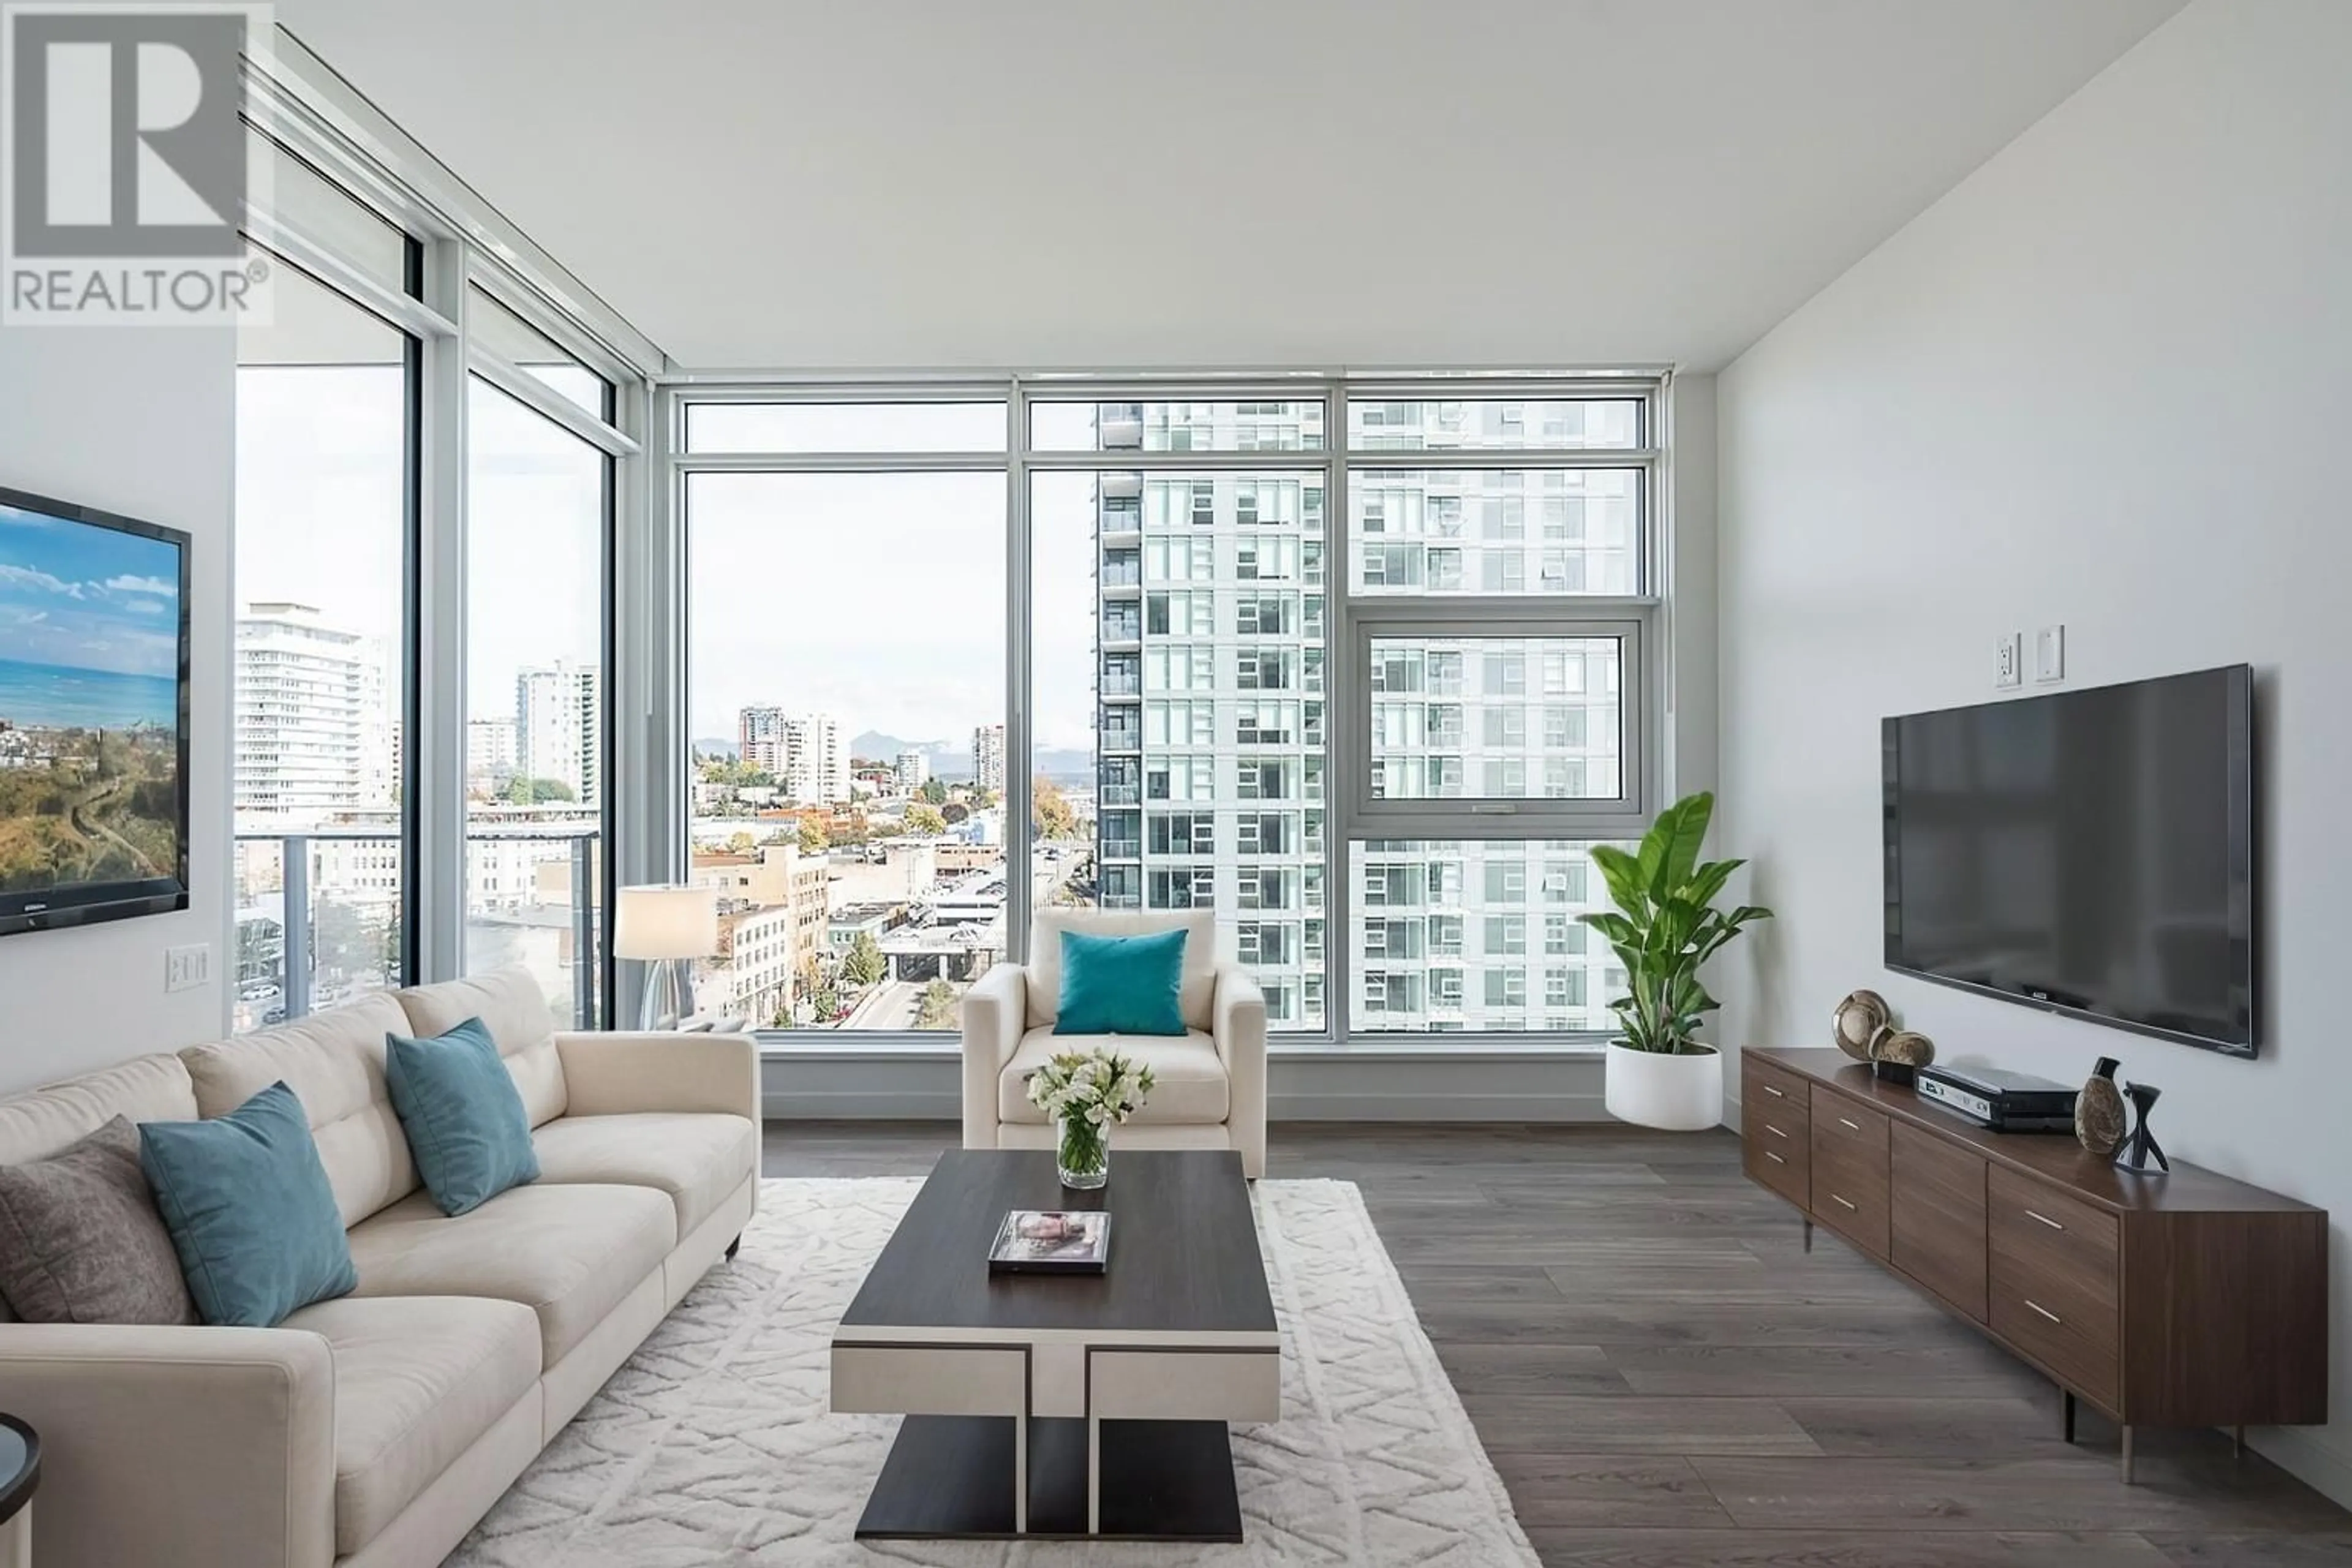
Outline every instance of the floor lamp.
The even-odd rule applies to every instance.
[[[690,961],[712,956],[719,948],[716,891],[706,885],[642,885],[621,888],[618,891],[614,938],[614,956],[650,963],[644,984],[639,1027],[649,1030],[674,1028],[693,1013]]]

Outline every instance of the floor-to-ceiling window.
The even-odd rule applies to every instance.
[[[688,453],[722,466],[689,473],[683,486],[688,613],[686,694],[691,736],[687,873],[719,896],[720,951],[697,968],[696,1005],[765,1027],[884,1032],[954,1030],[962,991],[1008,952],[1009,909],[1021,900],[1007,858],[1013,779],[1006,747],[1006,412],[1003,402],[707,404],[692,408],[685,426]],[[1034,897],[1055,896],[1042,878]]]
[[[466,891],[464,962],[468,973],[520,963],[539,981],[563,1027],[593,1027],[605,1003],[603,927],[611,757],[606,591],[613,501],[612,458],[582,435],[478,376],[468,384],[466,660]]]
[[[249,1029],[404,981],[411,969],[413,796],[405,742],[414,663],[412,564],[417,519],[417,339],[362,302],[373,289],[413,293],[418,278],[415,243],[309,168],[256,136],[256,156],[270,160],[280,217],[331,246],[359,282],[344,292],[257,241],[264,264],[275,268],[273,312],[267,324],[243,327],[239,340],[234,647],[234,808],[235,949],[230,964],[233,1027]]]
[[[837,1024],[886,1032],[946,1026],[959,986],[999,956],[1025,956],[1024,914],[1044,906],[1216,910],[1221,952],[1258,978],[1275,1029],[1297,1039],[1433,1033],[1584,1036],[1605,1030],[1617,975],[1579,917],[1600,906],[1588,848],[1639,830],[1658,791],[1654,383],[1412,377],[1391,386],[1310,377],[1203,389],[1076,375],[1008,386],[1009,405],[968,392],[914,397],[746,386],[679,393],[688,539],[692,869],[730,900],[730,952],[705,968],[700,1004],[780,1031]],[[821,903],[827,934],[816,964],[785,931]],[[839,733],[848,778],[835,789],[811,771]],[[823,853],[825,873],[796,891],[780,868]],[[947,837],[964,841],[950,863],[921,851]],[[965,585],[957,611],[940,608],[941,583]],[[887,710],[925,715],[896,725],[861,716]]]

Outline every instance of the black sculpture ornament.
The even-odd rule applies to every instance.
[[[2158,1172],[2168,1173],[2168,1163],[2148,1127],[2148,1116],[2161,1091],[2155,1086],[2131,1082],[2124,1085],[2124,1093],[2135,1111],[2135,1128],[2116,1156],[2116,1164],[2123,1170],[2148,1173],[2151,1158]]]

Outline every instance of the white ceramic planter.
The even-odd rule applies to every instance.
[[[1666,1054],[1634,1050],[1613,1041],[1607,1047],[1605,1074],[1605,1106],[1612,1114],[1629,1122],[1668,1131],[1703,1131],[1723,1121],[1722,1057],[1710,1046],[1696,1054]]]

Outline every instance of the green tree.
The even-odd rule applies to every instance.
[[[797,841],[801,853],[816,857],[824,854],[830,847],[830,835],[825,824],[814,817],[803,816],[800,819],[797,833]]]
[[[924,988],[920,994],[918,1010],[917,1028],[928,1030],[940,1030],[956,1026],[959,997],[955,988],[942,978],[933,978]]]
[[[510,781],[507,790],[507,798],[510,803],[526,805],[549,803],[571,803],[576,801],[576,793],[568,783],[558,779],[519,776]]]
[[[742,855],[750,854],[755,847],[755,841],[751,832],[739,830],[730,836],[725,847],[730,853]]]
[[[947,825],[940,807],[919,802],[909,805],[905,812],[905,826],[909,832],[935,837],[944,832]]]
[[[919,791],[920,798],[925,802],[934,806],[943,805],[949,797],[947,785],[940,779],[934,777],[926,780]]]
[[[939,809],[945,825],[951,826],[968,820],[971,815],[971,808],[960,803],[951,802]]]
[[[1045,839],[1062,839],[1075,837],[1077,829],[1077,815],[1059,787],[1041,774],[1033,780],[1033,825],[1038,837]]]
[[[863,988],[880,983],[887,972],[887,960],[871,931],[858,931],[840,967],[842,976],[854,985]]]

